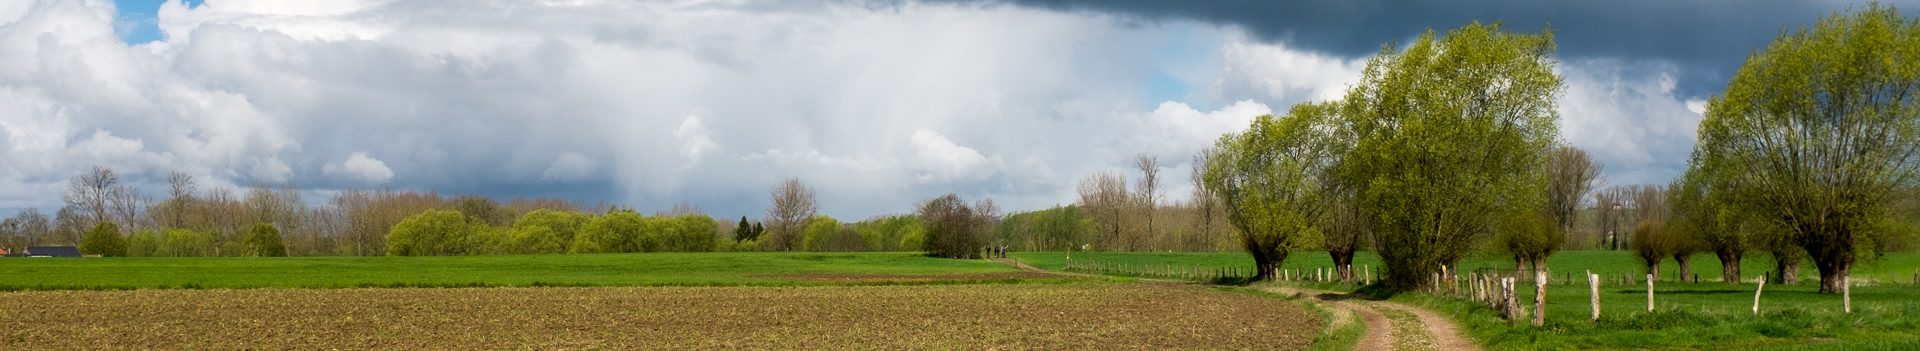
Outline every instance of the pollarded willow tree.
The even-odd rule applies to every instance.
[[[1901,16],[1895,9],[1876,5],[1858,13],[1832,15],[1821,19],[1815,26],[1783,34],[1767,48],[1751,57],[1732,79],[1725,93],[1709,101],[1696,152],[1716,177],[1726,177],[1732,203],[1752,211],[1792,244],[1804,249],[1820,272],[1822,293],[1838,293],[1856,258],[1890,212],[1903,190],[1913,186],[1920,171],[1920,22]]]
[[[1320,219],[1329,205],[1323,189],[1332,181],[1330,171],[1339,157],[1336,145],[1328,140],[1329,130],[1337,115],[1336,105],[1308,103],[1294,106],[1284,117],[1258,116],[1246,131],[1223,136],[1217,143],[1204,175],[1205,183],[1219,199],[1230,223],[1238,229],[1243,246],[1255,259],[1257,280],[1272,279],[1291,251],[1318,235]]]
[[[1500,26],[1474,23],[1440,36],[1429,30],[1404,51],[1385,48],[1369,62],[1361,81],[1350,90],[1343,103],[1356,139],[1341,168],[1341,179],[1357,187],[1360,203],[1372,214],[1370,227],[1388,269],[1386,281],[1391,289],[1408,290],[1428,285],[1429,274],[1453,265],[1500,221],[1519,211],[1538,211],[1543,205],[1543,162],[1557,135],[1555,96],[1562,88],[1561,78],[1554,73],[1552,33],[1526,34],[1507,32]]]

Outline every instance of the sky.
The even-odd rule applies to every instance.
[[[1553,31],[1566,90],[1558,96],[1562,141],[1593,153],[1609,185],[1665,183],[1684,170],[1704,104],[1749,55],[1783,32],[1865,3],[1826,1],[1411,1],[1016,1],[232,0],[18,0],[0,2],[0,215],[26,208],[58,209],[67,180],[97,164],[110,167],[149,195],[162,195],[168,172],[191,173],[210,186],[284,185],[298,187],[316,204],[345,189],[400,189],[506,197],[559,197],[586,203],[620,203],[651,213],[685,201],[718,217],[763,216],[772,186],[794,177],[815,188],[821,213],[852,220],[911,211],[918,202],[947,193],[995,200],[1004,210],[1034,210],[1073,202],[1076,184],[1096,172],[1122,172],[1133,180],[1132,159],[1141,153],[1159,157],[1167,203],[1188,198],[1190,155],[1255,118],[1301,102],[1337,99],[1357,78],[1368,57],[1386,46],[1478,20],[1525,32]],[[1920,4],[1885,1],[1913,17]]]

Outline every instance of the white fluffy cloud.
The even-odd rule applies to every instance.
[[[1672,66],[1656,63],[1609,60],[1586,60],[1564,63],[1560,70],[1568,87],[1559,102],[1562,138],[1570,144],[1586,150],[1605,166],[1605,179],[1611,185],[1664,184],[1684,171],[1688,156],[1694,146],[1705,103],[1675,94],[1675,70]]]
[[[337,164],[328,164],[323,167],[323,174],[343,176],[358,181],[373,184],[384,183],[394,178],[394,174],[383,161],[373,158],[362,152],[354,152],[343,161]]]
[[[917,182],[925,184],[942,184],[960,180],[978,180],[991,175],[994,171],[992,161],[974,149],[956,144],[939,133],[923,129],[913,131],[910,141],[916,154],[913,164],[915,171],[914,177]]]
[[[1170,185],[1182,183],[1187,156],[1251,119],[1302,101],[1336,98],[1357,76],[1365,58],[1332,56],[1254,40],[1236,28],[1175,20],[1146,23],[1105,15],[986,4],[833,2],[416,0],[303,1],[213,0],[191,7],[169,1],[156,16],[165,40],[131,47],[113,35],[113,5],[97,0],[38,0],[0,3],[0,157],[0,209],[58,206],[60,182],[94,164],[114,166],[135,183],[158,188],[168,171],[186,171],[219,184],[292,183],[316,192],[374,186],[505,196],[556,196],[661,209],[684,199],[720,215],[759,214],[769,188],[788,177],[799,178],[818,188],[824,213],[853,218],[909,210],[918,201],[952,191],[971,198],[992,196],[1014,211],[1071,202],[1074,184],[1095,171],[1125,168],[1135,154],[1159,155]],[[1612,123],[1619,116],[1663,116],[1686,103],[1640,75],[1611,81],[1606,71],[1578,63],[1567,68],[1571,88],[1562,107],[1569,141],[1598,149],[1610,170],[1665,169],[1675,144],[1659,144],[1687,131],[1641,123]]]

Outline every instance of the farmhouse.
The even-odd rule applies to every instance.
[[[33,257],[81,257],[80,251],[74,246],[31,246],[25,250],[27,255]]]

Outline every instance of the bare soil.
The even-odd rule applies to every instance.
[[[1163,284],[1088,284],[1052,285],[959,285],[925,286],[356,289],[143,290],[127,291],[45,291],[0,293],[0,349],[740,349],[1305,349],[1323,327],[1319,319],[1291,302],[1194,286]]]

